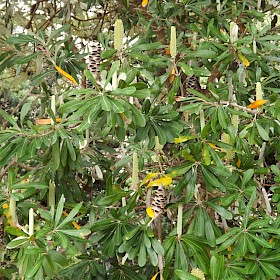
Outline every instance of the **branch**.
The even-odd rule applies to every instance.
[[[252,114],[257,114],[260,112],[257,110],[253,110],[249,108],[242,106],[232,102],[226,101],[222,101],[219,103],[224,105],[231,106],[232,106],[240,109],[244,111],[246,111]]]

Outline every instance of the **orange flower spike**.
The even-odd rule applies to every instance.
[[[60,66],[55,65],[56,70],[63,76],[65,77],[76,85],[78,85],[77,81],[69,74],[59,67]]]
[[[166,55],[170,55],[170,49],[168,47],[165,51]]]
[[[267,100],[258,100],[251,103],[251,104],[247,106],[247,108],[254,109],[261,107],[261,106],[267,102],[269,101]]]

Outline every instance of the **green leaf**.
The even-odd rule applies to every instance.
[[[72,160],[72,161],[76,161],[76,153],[74,148],[72,144],[73,143],[71,143],[69,138],[66,138],[65,140],[66,142],[68,151],[70,156]]]
[[[232,213],[221,206],[217,205],[214,203],[210,201],[206,201],[206,204],[212,208],[221,216],[228,220],[231,220],[233,217]]]
[[[20,182],[15,184],[10,188],[13,189],[26,189],[31,188],[40,189],[44,189],[48,188],[48,185],[46,183],[42,182]]]
[[[119,68],[120,64],[120,61],[118,60],[113,62],[111,67],[107,75],[106,81],[104,87],[105,89],[107,85],[110,82],[113,75]]]
[[[30,35],[19,34],[18,36],[9,37],[6,42],[9,44],[18,44],[29,43],[33,43],[40,42],[37,39]]]
[[[213,187],[218,188],[222,191],[223,191],[227,190],[225,188],[216,176],[208,170],[205,166],[201,165],[201,168],[203,176],[206,180],[206,185],[208,181]]]
[[[78,203],[80,204],[75,205],[75,206],[66,217],[61,223],[56,226],[57,230],[58,229],[62,227],[73,220],[73,219],[79,211],[82,205],[82,202]]]
[[[280,271],[280,269],[278,268],[272,264],[267,262],[260,262],[260,265],[265,274],[267,275],[268,279],[276,279],[276,276],[279,275]]]
[[[112,108],[115,113],[123,113],[125,110],[122,104],[122,103],[115,99],[112,99],[110,100],[112,104]]]
[[[223,129],[227,129],[228,123],[228,118],[227,120],[226,114],[223,108],[219,107],[218,108],[218,119],[219,123]]]
[[[19,149],[17,153],[18,158],[21,158],[26,155],[27,151],[26,149],[29,139],[26,137],[25,137],[22,142]]]
[[[83,229],[79,229],[67,230],[62,230],[60,229],[56,231],[59,232],[60,232],[70,236],[78,237],[79,238],[83,238],[91,233],[92,232],[88,229],[84,228]]]
[[[110,95],[117,95],[128,96],[132,96],[133,94],[134,92],[135,94],[136,88],[133,86],[129,86],[131,87],[119,88],[115,89],[114,91],[110,92]]]
[[[131,51],[142,51],[153,50],[161,48],[162,46],[161,42],[153,42],[155,43],[142,44],[138,44],[134,45],[131,47],[130,48]]]
[[[248,223],[252,208],[256,198],[256,190],[255,188],[251,195],[250,199],[245,209],[245,212],[243,216],[242,225],[243,228],[246,228]]]
[[[132,104],[130,104],[130,108],[132,115],[133,122],[140,127],[145,127],[146,123],[146,120],[143,114]]]
[[[217,53],[211,50],[201,50],[193,51],[189,50],[184,52],[185,57],[190,58],[198,57],[201,58],[213,58],[217,57]]]
[[[150,258],[151,263],[153,266],[157,266],[158,264],[158,257],[155,251],[151,248],[147,248],[147,251]]]
[[[40,256],[32,266],[31,270],[28,270],[26,277],[27,278],[32,278],[38,271],[41,267],[43,262],[43,256]]]
[[[187,76],[192,76],[194,73],[194,71],[191,66],[187,65],[187,64],[182,62],[178,62],[178,65]]]
[[[223,278],[224,264],[224,256],[212,256],[210,262],[210,268],[211,280],[221,280]]]
[[[12,61],[13,65],[18,64],[23,64],[27,63],[34,58],[37,57],[39,53],[38,52],[34,52],[36,53],[33,53],[29,55],[25,56],[21,56],[17,57]]]
[[[253,169],[250,169],[246,170],[246,171],[243,176],[241,183],[242,188],[249,182],[254,174],[254,170]]]
[[[60,162],[60,144],[59,137],[53,145],[52,148],[52,157],[53,169],[56,170],[59,168]]]
[[[270,137],[269,139],[269,135],[263,127],[257,122],[256,121],[256,126],[259,134],[261,138],[265,141],[269,141]]]
[[[52,73],[55,71],[53,70],[48,70],[44,72],[37,75],[32,78],[32,80],[31,85],[34,86],[40,83]]]
[[[5,110],[0,109],[0,114],[4,119],[10,123],[16,128],[18,128],[18,126],[15,120],[8,114],[4,111]]]
[[[208,164],[209,166],[211,162],[211,158],[209,150],[210,149],[209,146],[210,145],[204,144],[203,151],[203,160],[204,164],[208,166]]]
[[[201,279],[185,271],[181,270],[177,270],[179,269],[175,270],[175,275],[181,280],[198,280]]]
[[[140,267],[144,267],[146,263],[147,259],[147,254],[146,247],[144,243],[141,243],[140,248],[138,255],[138,264]]]
[[[9,242],[6,247],[9,249],[13,249],[18,247],[28,242],[29,242],[30,238],[28,237],[22,236],[20,236],[16,238]]]
[[[273,248],[273,244],[271,243],[270,243],[264,239],[256,235],[252,234],[249,233],[248,235],[253,239],[260,245],[262,246],[260,247],[267,248]]]
[[[20,115],[20,119],[21,123],[22,124],[25,117],[29,111],[32,104],[31,102],[27,102],[29,103],[24,103],[21,109]]]
[[[55,226],[56,228],[59,223],[60,219],[61,219],[64,206],[65,198],[63,194],[62,194],[60,199],[57,205],[57,208],[55,214]]]
[[[208,220],[206,220],[205,225],[205,233],[206,239],[208,243],[211,247],[215,247],[216,243],[216,240],[214,230],[211,222],[208,218]]]
[[[101,95],[101,104],[102,110],[107,111],[111,111],[112,107],[112,105],[111,101],[107,96],[103,95]]]
[[[128,232],[125,236],[125,240],[129,240],[131,239],[136,235],[137,235],[140,230],[140,227],[137,227]]]
[[[76,110],[81,108],[84,104],[88,104],[88,100],[72,100],[60,106],[59,111],[59,112],[63,114],[64,113],[70,113],[76,111]]]
[[[158,255],[164,256],[164,250],[161,244],[156,238],[152,238],[151,241],[152,246],[155,251],[156,251]]]
[[[60,33],[65,32],[69,30],[71,26],[70,24],[64,24],[63,26],[59,28],[54,30],[49,37],[47,43],[47,45],[51,44],[53,39],[59,35]]]
[[[93,86],[97,89],[99,88],[97,83],[94,77],[91,72],[92,71],[90,71],[87,69],[84,70],[84,74],[86,78],[87,79],[88,79]]]

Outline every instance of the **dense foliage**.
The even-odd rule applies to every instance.
[[[1,100],[0,119],[0,257],[1,261],[0,276],[4,279],[211,279],[276,279],[280,274],[280,220],[278,214],[280,198],[280,159],[279,42],[278,3],[274,1],[201,1],[193,0],[171,1],[99,1],[91,0],[55,1],[2,1],[0,25],[0,94]],[[102,53],[96,53],[91,62],[95,65],[101,56],[100,72],[94,73],[88,65],[88,54],[92,52],[97,41],[102,45]]]

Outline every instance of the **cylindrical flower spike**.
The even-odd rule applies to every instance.
[[[171,31],[170,46],[170,54],[173,59],[176,57],[177,53],[176,35],[176,28],[173,26],[171,26]]]
[[[138,172],[139,174],[138,163],[138,156],[136,152],[133,152],[133,163],[132,178],[131,189],[136,190],[138,189],[139,181],[139,177],[137,176],[139,176]]]
[[[123,35],[124,31],[123,27],[123,23],[121,19],[117,19],[115,23],[114,34],[114,48],[119,51],[123,48]]]
[[[49,192],[48,201],[49,207],[54,206],[55,206],[55,186],[54,181],[53,183],[50,179],[49,184]]]
[[[34,212],[33,208],[30,208],[29,211],[29,236],[32,236],[34,233]]]
[[[9,205],[10,213],[10,221],[11,225],[15,227],[17,223],[16,208],[16,203],[15,198],[14,200],[11,196]]]
[[[257,82],[256,85],[256,100],[262,100],[263,98],[262,86],[260,82]]]
[[[238,31],[239,27],[238,26],[235,22],[231,22],[230,25],[230,41],[232,44],[238,40]]]

